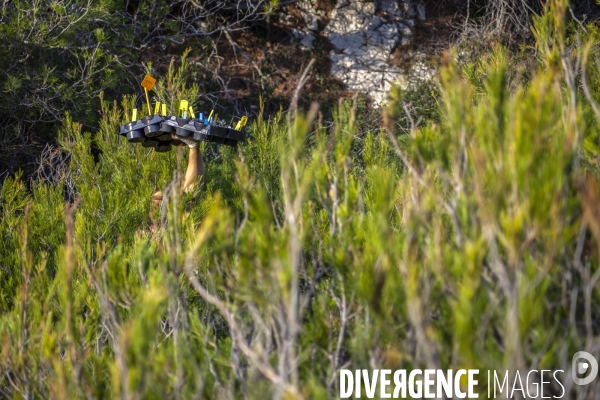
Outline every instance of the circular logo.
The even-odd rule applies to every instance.
[[[597,377],[598,373],[598,363],[596,359],[589,353],[584,351],[580,351],[575,353],[572,359],[572,377],[575,384],[580,385],[588,385]]]

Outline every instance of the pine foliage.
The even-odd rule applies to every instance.
[[[59,141],[72,160],[59,185],[37,182],[29,192],[18,175],[5,181],[0,193],[0,398],[337,398],[340,369],[402,368],[552,369],[568,370],[574,350],[598,349],[600,214],[598,105],[597,31],[590,27],[579,34],[567,34],[564,4],[556,0],[554,8],[535,22],[540,66],[528,83],[513,84],[507,52],[499,47],[476,65],[461,66],[450,60],[442,69],[440,83],[440,121],[399,135],[393,130],[401,98],[392,101],[385,113],[386,129],[357,135],[354,105],[342,102],[330,130],[321,126],[316,108],[291,115],[283,113],[267,121],[259,117],[250,128],[251,140],[238,149],[202,147],[207,157],[206,181],[197,193],[180,195],[178,189],[185,153],[161,154],[125,143],[115,134],[133,100],[102,104],[100,131],[89,133],[67,116]],[[150,200],[155,187],[166,189],[163,207],[153,208]],[[62,182],[73,181],[77,194],[65,203]],[[596,398],[600,390],[598,380],[580,398]],[[171,77],[163,86],[177,93]]]

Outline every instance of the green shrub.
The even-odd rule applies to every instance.
[[[339,368],[402,368],[569,369],[573,351],[586,349],[598,356],[598,270],[600,235],[596,114],[580,86],[585,83],[571,59],[588,48],[590,60],[598,57],[594,47],[573,48],[559,35],[564,7],[536,22],[538,32],[555,32],[540,42],[540,67],[526,86],[510,87],[508,55],[500,48],[483,65],[480,85],[475,85],[465,69],[450,63],[441,70],[440,120],[397,138],[393,129],[365,134],[361,151],[355,151],[357,121],[352,104],[341,104],[330,132],[315,123],[316,108],[289,120],[284,113],[267,122],[259,118],[249,129],[252,139],[237,150],[203,147],[209,158],[206,183],[197,196],[179,196],[175,190],[186,155],[157,153],[123,142],[116,133],[129,104],[103,104],[101,129],[93,135],[81,132],[81,126],[67,117],[59,140],[72,159],[67,175],[74,182],[79,197],[64,207],[61,187],[38,183],[29,195],[18,177],[6,181],[0,192],[0,284],[1,396],[6,397],[68,398],[325,398],[338,397]],[[163,212],[149,207],[154,187],[167,187]],[[570,388],[584,398],[596,398],[599,382],[586,389]],[[597,93],[598,79],[587,79],[590,93]],[[598,67],[588,62],[588,76],[598,77]],[[591,43],[598,39],[592,31],[585,39]],[[101,154],[95,159],[91,149],[97,147]]]

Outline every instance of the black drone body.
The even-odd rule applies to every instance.
[[[141,120],[129,122],[121,126],[119,134],[126,137],[130,143],[141,143],[142,147],[153,148],[158,152],[168,152],[175,146],[184,145],[184,141],[192,141],[197,142],[204,141],[234,147],[240,142],[246,140],[246,136],[242,129],[247,119],[246,116],[242,118],[243,123],[238,123],[235,128],[230,126],[220,126],[215,124],[212,118],[199,118],[190,118],[175,116],[165,116],[158,114],[144,116]]]
[[[131,121],[121,126],[119,135],[125,136],[130,143],[141,143],[143,147],[153,148],[158,152],[169,152],[173,146],[180,146],[187,143],[205,141],[235,147],[240,142],[246,139],[243,129],[248,118],[244,115],[234,127],[217,125],[217,115],[213,116],[214,109],[205,119],[202,113],[196,118],[193,109],[187,100],[180,100],[178,115],[168,116],[166,103],[156,102],[153,115],[151,111],[151,106],[148,92],[153,89],[156,79],[147,74],[141,84],[144,89],[149,115],[137,121],[137,108],[133,109]]]

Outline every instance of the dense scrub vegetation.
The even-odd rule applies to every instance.
[[[298,1],[254,0],[224,0],[182,1],[152,0],[30,0],[26,1],[3,1],[0,6],[0,72],[0,175],[1,181],[21,170],[26,181],[40,177],[36,171],[42,163],[57,165],[65,159],[56,155],[57,136],[66,111],[89,131],[97,129],[100,123],[98,94],[103,91],[105,100],[116,100],[137,90],[147,62],[152,62],[158,74],[164,74],[172,56],[179,56],[188,47],[194,62],[189,73],[200,86],[194,100],[207,108],[217,108],[220,113],[249,113],[255,116],[258,97],[268,100],[265,111],[269,115],[288,104],[297,80],[311,57],[316,59],[311,87],[299,100],[307,107],[313,99],[319,100],[326,118],[330,119],[332,105],[344,94],[342,84],[329,76],[329,44],[318,38],[313,51],[304,51],[290,43],[293,34],[279,22],[299,12],[293,5]],[[405,7],[418,4],[425,5],[428,17],[460,15],[454,36],[466,38],[463,42],[479,40],[521,44],[531,37],[529,28],[531,17],[541,12],[541,0],[397,0]],[[596,20],[600,15],[600,7],[589,0],[573,0],[570,14],[584,22]],[[338,0],[310,0],[326,20]],[[276,46],[278,50],[266,58],[263,49]],[[413,45],[416,50],[423,44],[417,40]]]
[[[180,46],[192,46],[199,61],[194,78],[209,84],[202,96],[203,101],[215,103],[217,98],[223,94],[218,75],[207,60],[213,57],[214,37],[225,32],[231,33],[248,28],[255,21],[263,20],[278,4],[262,0],[233,2],[210,0],[199,2],[175,2],[163,0],[154,1],[30,0],[25,1],[3,1],[0,7],[0,34],[3,44],[0,48],[0,85],[3,94],[0,98],[0,174],[3,179],[21,169],[31,174],[43,148],[47,143],[56,144],[57,133],[65,112],[70,112],[78,122],[89,128],[97,128],[99,123],[99,107],[98,94],[102,91],[107,99],[119,99],[124,94],[131,93],[138,88],[145,61],[159,61],[166,65],[171,55],[181,53]]]
[[[0,193],[0,398],[337,398],[340,368],[401,368],[558,369],[569,370],[573,352],[584,349],[600,357],[600,293],[598,289],[600,237],[600,131],[598,31],[594,26],[567,25],[565,3],[556,0],[534,26],[538,64],[529,79],[516,79],[515,66],[502,46],[474,63],[459,65],[451,53],[440,73],[439,121],[403,133],[396,124],[409,118],[401,93],[397,93],[384,112],[384,129],[357,133],[356,111],[351,103],[340,103],[333,126],[324,129],[316,108],[256,120],[250,128],[251,140],[236,150],[203,146],[207,161],[206,183],[195,193],[180,195],[177,189],[185,153],[161,154],[123,142],[116,133],[136,99],[127,98],[120,104],[103,100],[98,131],[88,132],[76,119],[66,116],[58,140],[71,159],[56,184],[38,181],[29,190],[18,174],[4,181]],[[164,98],[185,96],[185,61],[177,74],[171,73],[161,88]],[[598,398],[600,380],[580,388],[566,382],[567,391],[583,399]],[[163,206],[152,208],[150,199],[155,187],[166,188]]]

